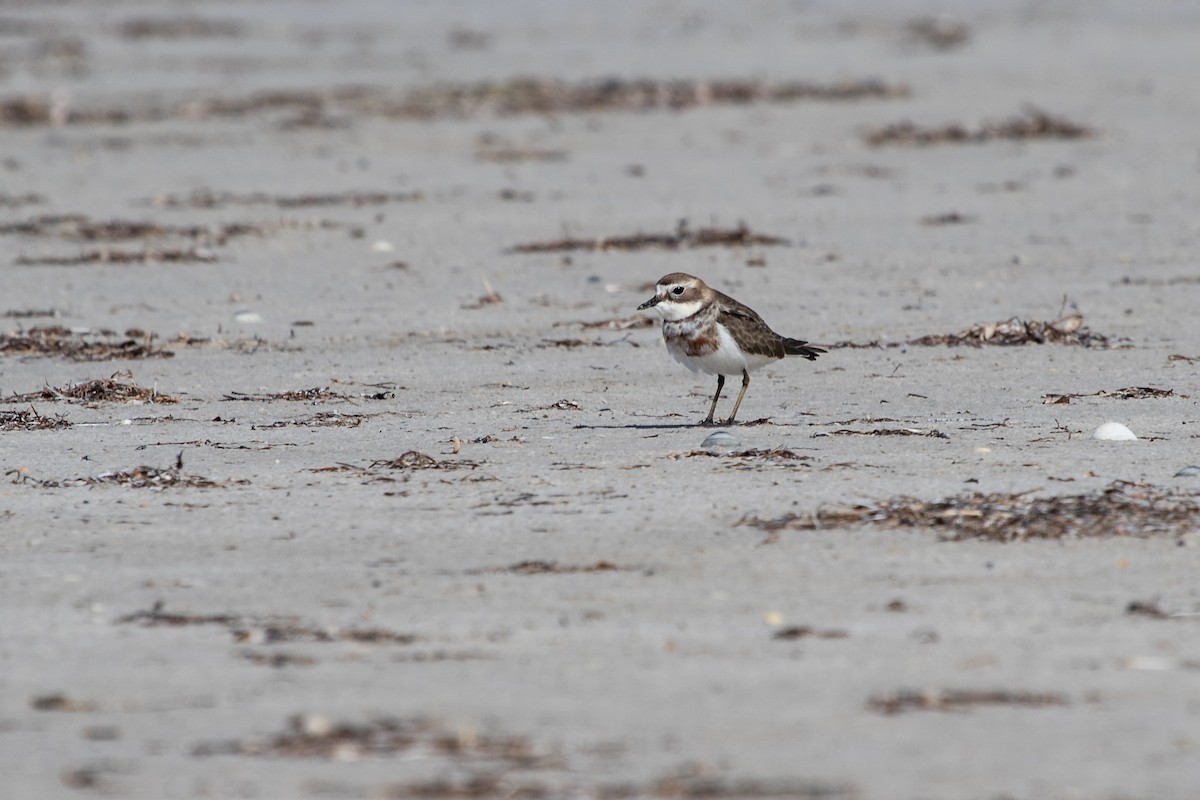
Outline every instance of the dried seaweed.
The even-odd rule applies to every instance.
[[[53,430],[67,428],[72,425],[64,416],[58,415],[51,417],[41,415],[32,407],[27,410],[12,411],[8,410],[0,410],[0,431],[14,431]]]
[[[768,519],[746,515],[734,525],[755,527],[774,535],[785,529],[813,531],[863,525],[887,528],[927,528],[940,532],[950,541],[983,540],[998,542],[1073,538],[1144,537],[1183,534],[1200,522],[1200,505],[1195,494],[1159,489],[1151,485],[1118,481],[1100,491],[1082,494],[1031,497],[1029,492],[1014,494],[969,493],[931,502],[905,496],[877,503],[838,507],[822,507],[811,513],[799,514],[791,513]]]
[[[907,121],[883,127],[867,133],[865,138],[868,145],[877,147],[887,145],[925,146],[948,143],[981,143],[999,140],[1033,140],[1040,139],[1069,140],[1092,137],[1093,132],[1087,127],[1030,107],[1020,115],[998,122],[986,122],[972,130],[960,124],[951,124],[940,127],[924,128]]]
[[[302,419],[278,423],[274,427],[281,427],[288,424],[301,427],[331,427],[356,428],[360,426],[364,420],[372,416],[364,414],[346,414],[338,412],[320,412],[312,416]]]
[[[815,782],[782,779],[776,780],[749,779],[731,780],[715,776],[710,768],[698,764],[685,767],[674,774],[657,780],[646,786],[609,787],[599,795],[610,800],[650,797],[665,800],[747,800],[753,798],[777,798],[784,800],[858,800],[862,795],[851,787]]]
[[[182,452],[173,467],[159,468],[142,465],[129,470],[102,473],[96,476],[57,480],[44,480],[31,478],[25,471],[11,470],[5,474],[14,476],[14,482],[32,484],[42,488],[59,488],[85,486],[120,485],[130,488],[160,490],[179,487],[198,488],[219,488],[232,484],[248,484],[246,480],[217,481],[200,476],[184,473],[182,465]]]
[[[1038,321],[1024,321],[1014,317],[1005,321],[974,326],[958,334],[925,336],[909,341],[910,346],[962,345],[979,346],[985,344],[1001,345],[1054,344],[1080,345],[1086,347],[1113,347],[1109,337],[1091,332],[1083,323],[1083,315],[1072,314],[1050,322]]]
[[[976,217],[969,215],[965,215],[958,212],[950,212],[942,214],[925,216],[921,218],[921,224],[928,226],[937,226],[967,223],[976,221]]]
[[[537,410],[568,410],[573,411],[578,410],[582,410],[582,406],[578,402],[567,399],[563,399],[549,405],[541,407]]]
[[[600,329],[618,331],[624,331],[634,329],[655,327],[660,323],[653,318],[643,315],[639,315],[632,317],[567,323],[563,322],[555,323],[553,327],[577,327],[583,330],[591,330]]]
[[[1126,608],[1126,614],[1130,615],[1141,616],[1159,620],[1170,619],[1172,615],[1163,610],[1156,599],[1151,601],[1131,601]]]
[[[1188,275],[1174,276],[1166,279],[1146,276],[1132,277],[1127,275],[1110,285],[1115,286],[1152,286],[1156,287],[1200,284],[1200,275]]]
[[[536,750],[526,737],[482,734],[471,731],[451,732],[425,719],[379,718],[360,723],[335,723],[319,715],[300,715],[291,717],[284,731],[264,739],[248,739],[202,744],[193,751],[196,756],[229,755],[278,758],[334,759],[342,760],[393,756],[413,749],[480,766],[489,763],[512,769],[534,769],[560,765],[561,759],[557,754]]]
[[[1093,393],[1047,393],[1043,395],[1043,404],[1069,404],[1072,399],[1078,399],[1086,397],[1093,397],[1123,399],[1142,399],[1176,397],[1180,399],[1189,399],[1189,395],[1176,395],[1172,389],[1157,389],[1150,387],[1128,387],[1112,391],[1101,390]]]
[[[327,643],[344,642],[409,645],[417,641],[417,637],[410,634],[402,634],[379,628],[325,628],[291,622],[244,623],[233,631],[234,640],[241,643],[266,644],[305,642]]]
[[[38,400],[54,402],[58,401],[75,402],[88,404],[103,402],[127,402],[161,404],[174,404],[179,402],[178,398],[158,392],[156,388],[145,388],[131,382],[127,383],[117,380],[118,377],[132,377],[125,373],[116,373],[108,378],[95,379],[79,384],[71,384],[58,388],[47,386],[38,391],[7,397],[3,402],[30,402]]]
[[[315,207],[346,206],[357,208],[381,205],[397,202],[419,202],[425,199],[421,192],[352,191],[333,193],[294,195],[275,195],[259,192],[244,194],[229,192],[215,192],[208,190],[196,190],[187,195],[157,195],[146,201],[149,205],[165,208],[183,208],[216,209],[232,205],[239,206],[268,205],[283,209]]]
[[[95,711],[97,706],[93,701],[72,697],[62,694],[49,694],[33,697],[30,702],[30,706],[33,710],[78,713],[85,713]]]
[[[267,644],[303,642],[329,643],[346,642],[408,645],[416,641],[417,637],[379,628],[356,628],[322,627],[302,623],[290,618],[255,618],[232,614],[191,614],[165,611],[161,602],[150,609],[138,611],[117,618],[114,624],[136,624],[142,627],[183,627],[212,625],[228,629],[236,643]]]
[[[605,342],[599,339],[571,338],[564,339],[543,339],[538,345],[539,349],[559,348],[562,349],[575,349],[587,347],[596,347],[605,346]]]
[[[665,250],[719,246],[729,247],[776,246],[789,244],[788,240],[777,236],[754,233],[742,222],[735,228],[703,228],[691,230],[684,219],[673,233],[641,233],[622,236],[581,239],[568,237],[553,241],[525,243],[512,246],[507,252],[527,254],[578,251],[632,251],[648,249]]]
[[[501,147],[482,148],[476,152],[476,158],[482,161],[494,163],[559,162],[568,160],[568,153],[562,150],[552,149]],[[501,196],[501,199],[512,199]]]
[[[779,640],[794,640],[806,638],[831,639],[843,639],[849,637],[849,633],[841,629],[817,629],[810,626],[790,626],[781,629],[773,634],[772,639]]]
[[[411,93],[404,111],[413,116],[456,116],[487,111],[503,116],[530,113],[546,114],[645,111],[660,109],[680,110],[697,107],[795,102],[805,100],[839,101],[869,99],[891,99],[907,97],[909,90],[872,80],[844,81],[822,85],[802,82],[772,83],[757,80],[667,81],[611,79],[573,84],[557,80],[535,79],[517,79],[504,82],[440,87]]]
[[[939,51],[953,50],[963,46],[970,40],[970,29],[966,24],[942,18],[921,18],[910,21],[905,27],[906,36],[910,42],[924,45]]]
[[[187,627],[192,626],[215,625],[230,627],[239,624],[241,619],[239,616],[227,614],[213,614],[201,615],[163,611],[163,605],[161,601],[149,610],[142,610],[121,616],[115,620],[115,624],[137,624],[143,627]]]
[[[144,265],[170,263],[212,263],[218,261],[217,256],[206,249],[192,247],[184,249],[172,248],[163,249],[123,250],[108,248],[86,250],[74,256],[21,256],[15,259],[14,264],[18,266],[76,266],[88,264],[139,264]]]
[[[478,462],[465,459],[439,461],[429,455],[415,451],[407,451],[395,459],[373,461],[368,470],[375,470],[381,468],[404,471],[427,470],[447,470],[474,469],[480,466]]]
[[[154,335],[138,331],[127,331],[124,339],[112,331],[104,330],[79,333],[60,326],[38,326],[19,333],[0,333],[0,355],[37,356],[50,356],[66,358],[77,361],[97,361],[173,357],[173,353],[154,343]]]
[[[742,461],[754,461],[774,463],[783,463],[807,461],[812,460],[807,456],[799,455],[790,450],[781,448],[771,449],[750,449],[739,451],[726,451],[702,449],[698,450],[670,452],[666,457],[672,460],[677,460],[685,458],[708,458],[731,459]]]
[[[1017,317],[1002,321],[976,325],[959,333],[927,335],[903,342],[882,342],[878,340],[862,343],[843,341],[826,346],[830,349],[857,348],[895,348],[909,346],[975,346],[993,345],[1014,346],[1036,344],[1076,345],[1088,348],[1121,349],[1133,347],[1129,340],[1095,333],[1083,324],[1083,315],[1071,314],[1052,321],[1023,320]]]
[[[309,389],[283,391],[285,392],[252,394],[233,391],[223,395],[222,401],[272,402],[278,401],[320,402],[332,400],[350,400],[350,397],[327,388],[314,387]]]
[[[328,124],[333,113],[403,120],[422,120],[482,115],[567,114],[664,110],[682,111],[690,108],[821,101],[832,102],[907,98],[908,87],[890,85],[878,80],[846,80],[825,84],[732,79],[706,81],[684,80],[669,81],[608,79],[573,83],[554,79],[518,78],[509,80],[461,84],[446,83],[410,90],[358,86],[326,90],[316,89],[270,90],[239,97],[204,97],[178,104],[147,103],[90,107],[58,104],[43,96],[19,95],[0,101],[0,125],[19,127],[58,125],[114,125],[171,120],[201,121],[261,114],[292,113],[293,123]]]
[[[923,691],[902,690],[897,692],[871,697],[867,704],[869,709],[886,715],[894,715],[908,711],[918,710],[952,712],[987,706],[1010,706],[1033,708],[1060,707],[1068,705],[1066,697],[1060,693],[999,690],[927,690]]]
[[[240,236],[268,236],[282,230],[296,229],[303,230],[338,229],[345,227],[341,222],[332,222],[327,219],[286,219],[282,221],[262,224],[241,222],[205,225],[171,225],[154,222],[133,222],[126,219],[112,219],[106,222],[97,222],[81,213],[66,213],[66,215],[46,215],[19,222],[0,224],[0,236],[38,236],[69,241],[85,241],[108,242],[154,239],[171,236],[204,241],[214,245],[221,245]]]
[[[946,439],[951,437],[935,429],[901,428],[874,429],[864,431],[843,428],[831,431],[814,433],[813,437],[852,435],[871,436],[913,436]]]
[[[522,575],[567,574],[627,571],[635,568],[621,566],[606,560],[601,560],[590,564],[576,565],[565,565],[557,562],[544,560],[526,560],[507,566],[486,567],[467,570],[465,574],[498,574],[502,573]]]

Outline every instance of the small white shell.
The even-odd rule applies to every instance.
[[[1127,427],[1121,423],[1113,422],[1108,422],[1097,428],[1092,437],[1097,440],[1116,441],[1132,441],[1137,440],[1136,435]]]

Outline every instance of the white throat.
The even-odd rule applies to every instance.
[[[653,308],[665,321],[678,321],[691,316],[696,313],[705,305],[702,301],[680,302],[668,299],[658,303]]]

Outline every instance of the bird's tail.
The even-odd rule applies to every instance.
[[[826,353],[826,350],[818,347],[811,346],[805,341],[789,338],[784,338],[783,342],[786,355],[799,355],[811,361],[816,359],[818,355]]]

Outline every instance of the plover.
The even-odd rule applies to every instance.
[[[638,310],[654,310],[663,319],[662,332],[669,353],[679,362],[693,371],[717,375],[717,387],[707,416],[702,424],[711,425],[726,376],[742,375],[742,388],[725,425],[733,423],[750,381],[749,372],[790,355],[797,355],[812,361],[827,350],[807,345],[805,341],[784,337],[772,330],[754,310],[705,284],[702,279],[683,273],[671,273],[658,280],[654,297],[638,306]]]

